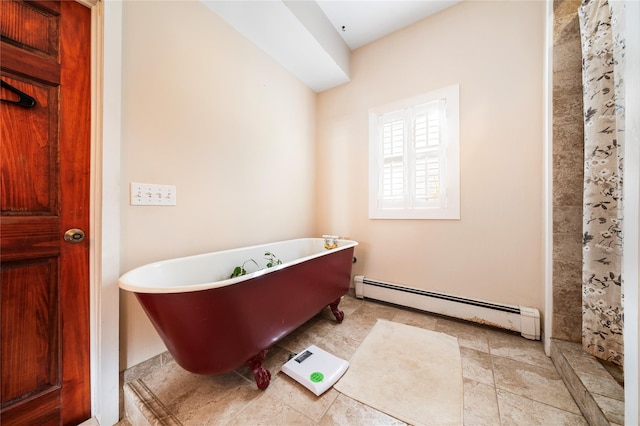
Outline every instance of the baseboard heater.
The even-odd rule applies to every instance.
[[[354,280],[356,297],[373,299],[438,314],[519,332],[523,337],[533,340],[540,340],[540,320],[539,311],[534,308],[512,305],[501,304],[440,293],[369,279],[362,276],[355,276]]]

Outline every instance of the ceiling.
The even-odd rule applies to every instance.
[[[373,0],[349,0],[345,1],[327,0],[318,0],[317,3],[352,51],[388,34],[394,32],[440,11],[460,1],[461,0],[395,0],[391,1]]]
[[[349,72],[351,51],[440,11],[459,2],[460,0],[298,0],[249,0],[241,1],[219,0],[201,0],[205,5],[316,92],[327,90],[350,81]]]

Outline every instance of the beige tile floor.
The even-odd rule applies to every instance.
[[[277,344],[269,353],[264,365],[272,372],[272,380],[268,390],[258,391],[247,367],[221,376],[198,376],[185,371],[172,361],[137,381],[169,415],[157,424],[216,425],[403,425],[399,421],[347,397],[332,388],[319,398],[279,371],[291,353],[297,353],[309,345],[314,344],[344,359],[350,358],[379,318],[446,333],[458,338],[462,360],[464,387],[464,425],[583,425],[587,424],[549,358],[545,356],[541,342],[527,340],[513,333],[371,301],[365,301],[346,296],[341,304],[346,319],[339,325],[328,310],[324,311]],[[140,422],[131,418],[132,424]]]

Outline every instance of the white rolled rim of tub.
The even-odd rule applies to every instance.
[[[351,240],[343,240],[339,240],[339,247],[323,251],[282,263],[282,264],[258,270],[238,277],[215,281],[193,284],[181,284],[178,282],[171,286],[161,287],[163,286],[156,287],[134,284],[134,278],[145,270],[158,268],[173,263],[177,263],[186,259],[195,259],[207,256],[218,252],[206,253],[163,260],[139,266],[123,274],[118,280],[118,287],[124,290],[135,293],[151,293],[155,294],[168,293],[181,293],[201,291],[228,286],[281,270],[294,265],[298,264],[336,252],[348,249],[357,246],[358,242]],[[221,252],[247,250],[270,245],[268,244],[257,245],[218,251]]]

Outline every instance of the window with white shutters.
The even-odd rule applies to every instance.
[[[369,217],[375,219],[459,219],[459,187],[458,86],[451,86],[411,99],[370,110],[370,184]]]

